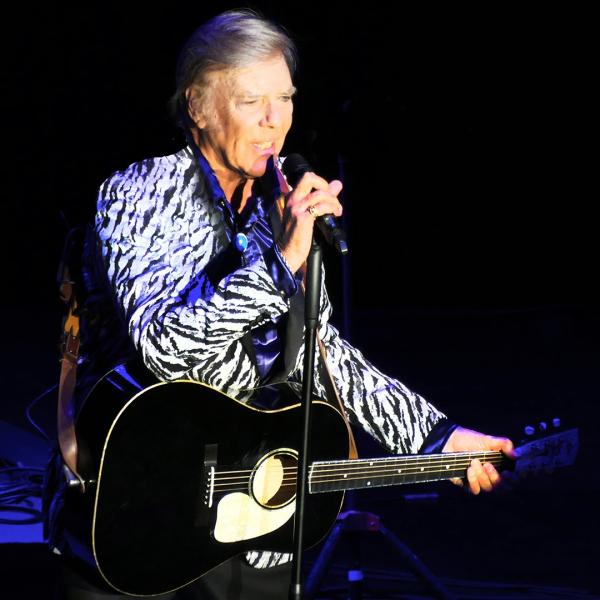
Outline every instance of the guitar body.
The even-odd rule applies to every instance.
[[[157,383],[142,369],[124,365],[108,373],[94,388],[83,406],[77,422],[81,473],[93,482],[84,493],[69,489],[69,499],[81,540],[81,558],[118,592],[139,595],[159,594],[180,588],[235,555],[251,550],[291,551],[293,543],[293,515],[295,507],[295,471],[301,431],[301,412],[298,405],[275,411],[261,411],[249,407],[208,386],[188,381]],[[348,433],[340,413],[326,403],[313,402],[313,435],[310,461],[348,458]],[[338,515],[344,492],[328,494],[307,495],[305,540],[308,547],[315,544],[326,534]]]

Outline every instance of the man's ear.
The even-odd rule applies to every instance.
[[[198,85],[193,84],[186,89],[185,94],[187,102],[187,108],[189,117],[199,129],[205,128],[207,123],[203,108],[203,104],[204,104],[200,88]]]

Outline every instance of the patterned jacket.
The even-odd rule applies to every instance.
[[[173,155],[145,160],[112,175],[100,188],[95,226],[109,280],[134,344],[149,369],[161,380],[186,378],[206,383],[241,401],[250,399],[247,390],[261,384],[260,376],[243,336],[285,316],[298,293],[298,282],[288,268],[273,240],[273,227],[270,212],[280,191],[273,164],[255,187],[258,198],[244,229],[249,245],[243,253],[236,251],[232,241],[237,232],[230,206],[211,168],[200,154],[187,147]],[[431,440],[426,440],[433,428],[447,421],[444,415],[419,395],[377,369],[362,354],[343,339],[329,321],[332,310],[323,284],[318,332],[327,350],[330,367],[351,423],[361,426],[393,453],[418,453]],[[284,379],[300,383],[302,379],[303,345],[298,343],[290,357],[288,351]],[[267,566],[285,558],[264,556],[249,557],[255,566]],[[317,377],[315,395],[325,397],[324,383]]]

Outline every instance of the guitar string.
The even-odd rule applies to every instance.
[[[411,475],[424,476],[435,475],[443,473],[449,474],[447,478],[451,478],[456,475],[449,475],[450,472],[457,470],[466,470],[470,463],[466,463],[461,465],[457,464],[453,468],[449,469],[414,470],[411,472],[398,473],[396,469],[394,472],[382,471],[376,473],[370,472],[358,473],[361,477],[354,476],[349,479],[345,477],[332,477],[327,478],[324,476],[311,476],[310,481],[311,484],[324,484],[342,482],[351,482],[378,478],[381,479],[388,477],[398,477],[405,478]],[[227,492],[248,489],[244,483],[249,482],[249,477],[246,481],[214,483],[215,490],[219,492]],[[296,486],[296,477],[283,477],[279,487]],[[222,489],[223,485],[237,485],[240,487],[234,487]],[[491,464],[499,464],[503,461],[491,460]]]
[[[397,465],[382,465],[382,468],[373,468],[365,470],[355,469],[354,470],[342,469],[312,470],[311,476],[316,478],[327,476],[331,473],[339,475],[346,475],[377,473],[391,471],[398,472]],[[468,467],[471,461],[458,462],[460,461],[453,461],[450,463],[444,463],[444,469],[439,469],[440,473],[452,467],[454,469]],[[412,466],[403,470],[404,474],[421,472],[427,468],[437,467],[437,465],[429,465],[429,467]],[[281,469],[274,466],[265,468],[268,470],[276,470],[279,472],[283,471],[287,474],[296,474],[297,468],[285,468]],[[220,481],[226,480],[245,479],[245,475],[240,475],[233,477],[214,477]],[[503,457],[492,457],[488,462],[495,462],[499,464],[503,461]]]
[[[310,482],[314,485],[319,484],[329,484],[342,482],[346,482],[350,483],[363,480],[373,479],[374,478],[369,476],[367,477],[359,477],[351,479],[347,479],[341,478],[325,480],[326,481]],[[239,485],[236,487],[214,490],[217,492],[222,493],[240,491],[246,492],[248,489],[247,485]],[[285,487],[296,487],[296,483],[295,479],[293,481],[283,482],[279,485],[278,490]],[[392,473],[388,475],[379,476],[379,479],[384,479],[387,477],[397,477],[397,474]],[[436,475],[435,471],[424,473],[419,473],[419,475]],[[454,476],[449,476],[441,479],[449,479]],[[408,483],[414,483],[417,481],[409,482]],[[434,480],[438,480],[437,476]],[[442,473],[440,471],[436,473]]]
[[[413,476],[449,473],[454,473],[467,470],[469,463],[453,465],[447,469],[429,469],[407,470],[400,472],[396,469],[380,470],[373,472],[374,471],[357,472],[348,477],[348,475],[343,476],[339,473],[332,475],[327,475],[311,474],[310,479],[311,483],[327,483],[337,481],[351,481],[363,479],[392,476],[409,477]],[[214,482],[214,488],[222,491],[224,486],[237,485],[245,486],[250,480],[249,476],[235,480],[223,481],[224,480]],[[283,475],[282,484],[289,481],[296,482],[296,473]],[[501,461],[489,461],[496,466],[501,465]]]
[[[316,480],[320,478],[327,477],[331,474],[351,476],[365,474],[370,474],[375,475],[392,471],[397,474],[400,470],[402,474],[413,474],[423,472],[436,472],[431,470],[432,467],[436,467],[438,465],[431,465],[427,467],[412,466],[404,469],[398,469],[398,465],[394,466],[390,465],[381,465],[381,468],[373,468],[365,470],[357,469],[351,470],[345,469],[323,469],[317,470],[313,469],[311,473],[311,479]],[[444,463],[444,468],[439,470],[439,472],[465,468],[469,467],[470,461],[462,462],[457,462],[456,460],[449,463]],[[274,466],[272,467],[265,467],[267,471],[277,470],[279,472],[284,471],[284,477],[296,474],[297,468],[287,468],[281,469]],[[232,477],[215,477],[215,481],[221,482],[226,481],[245,480],[249,479],[249,475],[239,475]],[[485,462],[501,464],[503,458],[499,457],[494,457]]]
[[[484,451],[482,452],[448,453],[447,455],[435,455],[431,457],[411,457],[383,459],[365,459],[346,461],[346,460],[321,462],[317,461],[312,465],[315,470],[317,469],[321,472],[338,471],[350,472],[361,469],[365,466],[374,466],[376,465],[397,467],[401,464],[420,466],[423,464],[433,465],[439,463],[445,464],[453,461],[466,459],[470,461],[474,459],[479,459],[489,463],[490,458],[504,457],[503,453],[496,451]],[[216,477],[238,473],[244,474],[251,473],[256,469],[218,471],[214,473]],[[274,466],[265,468],[281,468],[285,471],[297,471],[297,465],[286,467]]]
[[[437,466],[438,464],[455,468],[461,465],[460,461],[464,461],[467,466],[473,459],[477,458],[485,462],[493,460],[503,460],[503,455],[498,452],[489,452],[456,456],[451,456],[450,460],[443,458],[431,460],[422,459],[409,461],[398,459],[394,459],[378,464],[377,462],[365,460],[350,464],[341,463],[337,465],[330,463],[323,464],[315,463],[312,467],[312,476],[322,476],[329,473],[344,474],[360,474],[361,472],[370,473],[392,469],[396,470],[402,465],[407,473],[412,469],[420,470]],[[218,471],[214,473],[215,480],[221,481],[226,480],[244,479],[256,469],[244,470]],[[287,473],[297,473],[297,466],[283,467],[275,466],[266,466],[267,470],[275,469]],[[363,470],[366,465],[369,469]]]

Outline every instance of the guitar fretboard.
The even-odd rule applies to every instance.
[[[500,451],[449,453],[400,457],[328,461],[318,461],[311,465],[309,475],[309,493],[316,493],[385,486],[427,482],[465,476],[466,470],[473,459],[478,459],[482,462],[489,462],[497,466],[504,462],[505,458]]]

